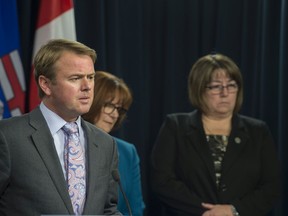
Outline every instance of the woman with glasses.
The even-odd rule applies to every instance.
[[[123,80],[107,72],[101,71],[96,71],[95,75],[94,100],[89,112],[81,116],[86,120],[108,133],[120,127],[133,100],[131,91]],[[121,182],[124,191],[130,204],[131,210],[133,216],[142,216],[145,206],[142,195],[141,185],[140,162],[135,146],[121,139],[114,137],[117,144],[119,156],[119,170]],[[122,193],[119,190],[118,210],[124,215],[128,215],[130,214],[126,204]]]
[[[244,216],[262,216],[270,212],[279,197],[280,185],[279,168],[273,139],[266,123],[260,120],[238,114],[243,100],[243,86],[241,73],[236,64],[228,57],[221,54],[214,54],[202,57],[196,61],[190,72],[188,80],[189,99],[195,110],[190,113],[183,113],[171,114],[167,116],[159,132],[152,154],[152,166],[151,183],[153,190],[165,207],[165,215],[218,216],[222,215],[231,216],[239,215]]]

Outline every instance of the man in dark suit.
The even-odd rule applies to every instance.
[[[78,42],[60,39],[50,41],[39,50],[34,59],[35,75],[40,97],[42,101],[39,107],[25,115],[0,121],[0,215],[18,216],[50,215],[54,214],[93,215],[121,215],[117,210],[117,202],[118,192],[117,183],[112,179],[111,172],[118,167],[117,148],[112,138],[107,134],[99,130],[91,124],[83,120],[80,116],[89,111],[93,99],[94,77],[94,64],[96,60],[96,54],[94,50]],[[64,127],[68,122],[77,126],[77,134],[72,138],[65,133]],[[71,143],[76,145],[81,155],[71,162]],[[77,195],[77,200],[72,198]],[[71,186],[76,182],[76,186]]]

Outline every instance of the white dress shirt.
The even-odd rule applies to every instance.
[[[65,179],[66,177],[66,172],[64,168],[64,151],[65,135],[63,131],[61,129],[67,122],[58,115],[46,107],[43,102],[41,102],[40,107],[40,109],[47,123],[54,141],[54,143],[63,172]],[[81,117],[79,116],[76,121],[77,125],[78,125],[80,138],[80,142],[83,147],[85,153],[86,148],[84,147],[86,146],[85,141],[83,129],[81,125]]]

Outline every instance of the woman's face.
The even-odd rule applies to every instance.
[[[205,114],[209,116],[216,117],[225,117],[230,116],[234,113],[233,112],[236,102],[238,87],[236,81],[227,76],[225,70],[221,69],[217,69],[214,73],[212,79],[212,80],[207,86],[207,88],[204,94],[204,98],[208,109]]]
[[[115,98],[114,97],[113,101],[107,100],[107,105],[105,109],[105,106],[102,107],[100,115],[95,125],[103,130],[108,133],[112,130],[119,117],[119,113],[118,108],[123,106],[122,105],[120,102],[119,95],[120,94],[116,93]]]

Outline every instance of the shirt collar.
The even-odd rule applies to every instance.
[[[67,122],[62,118],[54,112],[49,109],[43,102],[41,102],[40,107],[40,109],[47,123],[52,135],[53,135],[59,131]],[[81,127],[81,118],[78,117],[76,121],[77,124],[80,129]]]

